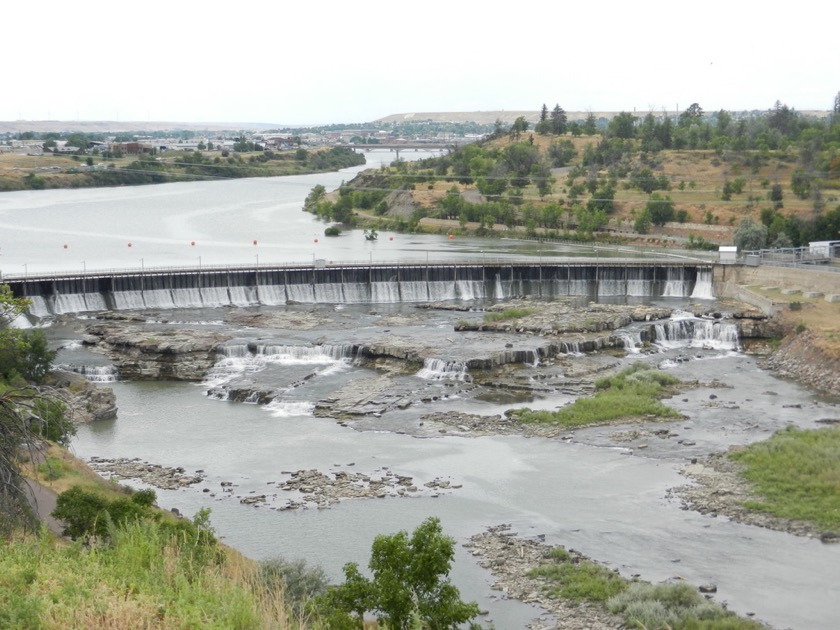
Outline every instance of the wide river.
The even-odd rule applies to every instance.
[[[287,405],[269,408],[213,400],[199,384],[115,382],[119,419],[81,427],[72,447],[80,457],[136,457],[152,463],[204,471],[205,481],[184,491],[158,491],[159,505],[191,515],[204,506],[212,509],[212,523],[224,540],[253,558],[303,557],[339,580],[343,564],[353,560],[365,567],[374,536],[413,528],[430,515],[440,516],[445,531],[458,541],[453,578],[465,597],[479,602],[497,628],[523,628],[540,610],[508,599],[490,588],[493,579],[461,545],[472,535],[506,522],[522,536],[544,535],[547,542],[574,548],[622,572],[653,582],[674,579],[719,587],[715,598],[741,614],[749,613],[778,629],[835,629],[840,619],[840,547],[683,510],[677,500],[667,498],[667,489],[687,483],[677,470],[687,459],[765,438],[786,425],[816,427],[815,420],[840,417],[839,405],[761,370],[753,358],[729,349],[664,348],[644,359],[666,366],[682,379],[733,384],[733,389],[696,387],[668,401],[688,418],[668,426],[694,446],[682,450],[656,447],[632,453],[607,439],[602,429],[581,430],[571,442],[510,437],[414,437],[411,430],[420,413],[455,409],[495,415],[505,407],[475,398],[446,398],[447,384],[417,380],[418,387],[440,387],[441,398],[427,407],[347,427],[311,414],[312,404],[360,373],[361,368],[342,362],[325,363]],[[377,243],[366,242],[357,230],[335,239],[323,238],[323,226],[300,210],[304,197],[316,183],[333,189],[359,169],[335,174],[91,190],[6,193],[0,196],[0,266],[5,274],[150,266],[303,262],[315,257],[336,260],[387,260],[474,256],[481,251],[500,256],[532,251],[510,242],[425,236],[383,235]],[[347,501],[328,509],[281,510],[244,505],[235,497],[279,492],[273,484],[298,469],[345,470],[374,474],[385,469],[415,478],[419,485],[441,477],[461,487],[436,496]],[[76,334],[72,325],[48,328],[55,342],[65,344],[58,361],[75,364],[103,362],[71,342]],[[210,310],[171,316],[206,326],[220,326],[220,315]],[[549,408],[569,401],[561,393],[533,402]],[[377,315],[399,315],[405,305],[377,306]],[[370,309],[361,306],[344,308],[341,316],[370,315]],[[233,482],[234,493],[222,493],[221,482]],[[684,363],[667,361],[677,355],[693,357]],[[712,393],[725,401],[725,405],[709,404]]]

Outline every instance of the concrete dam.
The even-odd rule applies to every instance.
[[[547,298],[577,296],[595,299],[605,297],[676,298],[712,298],[712,267],[708,262],[676,261],[603,260],[582,262],[450,263],[418,264],[325,264],[254,267],[208,267],[197,269],[159,269],[20,276],[4,280],[15,296],[31,299],[30,314],[36,317],[110,310],[166,309],[268,305],[303,304],[366,304],[498,300],[523,296]]]

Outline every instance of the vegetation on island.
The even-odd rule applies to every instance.
[[[545,556],[541,564],[528,572],[529,577],[538,581],[545,597],[567,601],[573,604],[600,607],[623,618],[624,627],[679,630],[760,630],[766,626],[752,620],[741,618],[715,602],[706,599],[697,588],[684,583],[662,584],[655,585],[639,581],[622,578],[618,572],[559,546],[551,549]]]
[[[753,511],[768,513],[783,518],[805,521],[831,532],[840,533],[840,427],[831,427],[815,430],[806,430],[788,427],[774,434],[769,440],[756,443],[730,453],[729,457],[743,467],[742,476],[752,484],[755,492],[761,499],[748,502],[745,507]]]
[[[708,249],[733,241],[743,249],[796,246],[840,237],[840,98],[836,98],[831,114],[825,117],[806,116],[779,102],[764,112],[706,112],[696,103],[677,116],[651,112],[641,117],[624,111],[608,121],[589,115],[584,121],[570,121],[559,105],[550,111],[545,105],[534,129],[522,116],[507,128],[501,124],[483,141],[461,147],[447,155],[414,162],[396,162],[379,170],[364,172],[329,196],[317,194],[307,200],[304,209],[330,221],[402,231],[463,231],[490,236],[512,231],[533,237],[617,241],[671,235],[685,247]]]
[[[673,419],[681,417],[678,412],[662,403],[660,399],[667,396],[680,381],[672,375],[642,363],[637,363],[615,375],[596,380],[594,396],[577,398],[574,402],[556,411],[521,409],[509,410],[507,414],[520,422],[573,428],[617,421],[628,421],[640,419]]]

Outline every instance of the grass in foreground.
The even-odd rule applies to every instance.
[[[763,442],[753,444],[740,451],[732,453],[730,457],[745,467],[744,477],[755,485],[756,491],[764,500],[748,502],[745,506],[752,510],[768,513],[781,517],[811,522],[833,532],[840,532],[840,427],[811,430],[806,430],[788,427]]]
[[[511,410],[510,415],[522,422],[561,426],[570,428],[605,423],[620,419],[643,418],[678,418],[681,414],[658,400],[668,394],[668,388],[677,385],[680,381],[676,377],[638,362],[631,367],[611,377],[606,377],[595,382],[596,393],[593,397],[577,399],[574,403],[556,411],[533,411],[529,409]]]
[[[39,628],[278,628],[299,627],[288,618],[281,591],[262,590],[254,585],[259,583],[256,564],[219,546],[219,553],[207,554],[190,539],[175,536],[152,523],[136,522],[113,531],[111,544],[88,549],[79,543],[68,545],[47,535],[0,542],[3,548],[0,554],[0,627]]]

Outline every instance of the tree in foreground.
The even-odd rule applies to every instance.
[[[58,400],[39,391],[35,386],[43,380],[50,368],[55,352],[49,350],[43,332],[16,329],[8,327],[29,305],[28,300],[14,297],[8,285],[0,285],[0,537],[18,527],[35,527],[36,518],[29,504],[27,484],[21,469],[29,461],[43,439],[65,444],[76,430],[65,414],[65,408]]]
[[[459,591],[448,579],[454,552],[454,539],[444,535],[438,518],[430,517],[417,527],[411,536],[403,530],[393,535],[380,535],[374,539],[369,567],[373,576],[371,580],[362,575],[356,563],[348,563],[344,568],[345,582],[328,590],[316,603],[330,628],[353,629],[362,628],[365,613],[372,613],[390,630],[404,630],[417,627],[438,630],[454,628],[476,617],[479,611],[476,603],[466,603],[461,600]]]

